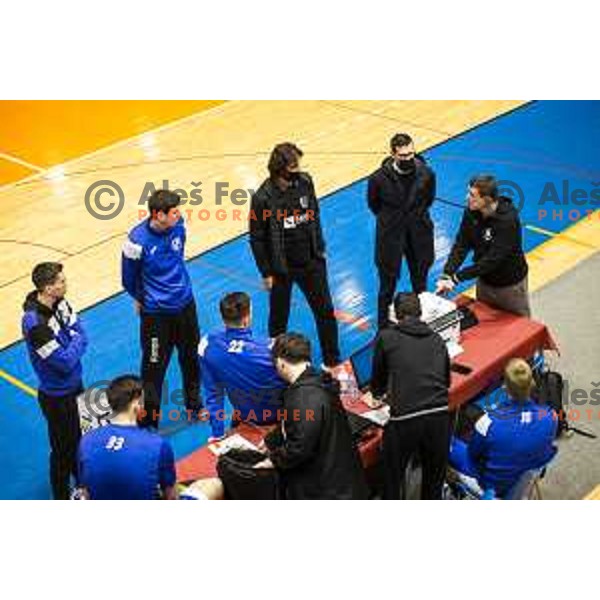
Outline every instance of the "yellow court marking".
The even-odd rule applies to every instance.
[[[589,247],[595,250],[600,249],[600,245],[596,244],[592,244],[586,241],[581,240],[574,236],[563,232],[554,232],[550,230],[536,226],[526,224],[524,227],[534,232],[540,233],[554,238],[560,238],[571,242]]]
[[[584,500],[600,500],[600,485],[597,485],[592,491],[585,496]]]
[[[37,172],[16,162],[0,157],[0,190],[5,184],[24,179],[33,175],[37,175]]]
[[[46,170],[43,168],[21,159],[15,156],[2,152],[0,152],[0,158],[17,164],[27,168],[34,171],[40,172],[44,172]]]
[[[1,369],[0,370],[0,377],[23,391],[30,396],[37,397],[37,391],[33,388]]]

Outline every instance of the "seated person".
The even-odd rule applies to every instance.
[[[557,425],[556,415],[550,407],[536,403],[531,398],[531,393],[534,383],[532,372],[527,362],[521,359],[512,359],[505,368],[504,379],[506,395],[497,407],[485,413],[476,421],[472,437],[468,443],[456,437],[452,440],[449,463],[460,474],[475,478],[483,490],[494,490],[496,496],[505,497],[526,471],[540,468],[549,462],[556,452],[554,443]]]
[[[80,497],[93,500],[114,499],[148,500],[157,499],[176,499],[176,477],[173,451],[169,443],[158,434],[138,427],[138,418],[143,410],[143,391],[141,379],[132,375],[124,375],[113,380],[107,390],[107,400],[114,414],[109,425],[92,430],[83,436],[79,448]]]
[[[225,430],[224,398],[226,393],[234,409],[232,421],[235,427],[241,421],[248,421],[258,424],[276,423],[278,417],[277,412],[282,406],[281,393],[286,384],[278,375],[271,357],[271,342],[269,338],[255,336],[250,328],[251,324],[251,304],[249,296],[243,292],[237,292],[226,295],[220,302],[220,310],[225,326],[224,330],[214,331],[203,337],[199,346],[199,355],[206,407],[209,412],[213,439],[223,437]]]

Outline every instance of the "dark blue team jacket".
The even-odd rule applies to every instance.
[[[26,297],[23,307],[22,330],[32,365],[38,377],[40,391],[52,396],[62,396],[78,392],[82,389],[82,370],[81,359],[87,347],[87,336],[76,313],[64,298],[50,308],[37,301],[37,292],[33,291]]]
[[[173,228],[164,232],[158,232],[151,227],[149,218],[138,224],[130,231],[122,251],[122,283],[127,292],[142,304],[144,313],[174,314],[183,309],[193,298],[191,281],[185,265],[184,253],[186,233],[182,217]]]

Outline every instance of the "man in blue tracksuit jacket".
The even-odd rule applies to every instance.
[[[145,410],[142,425],[157,428],[160,416],[161,394],[165,374],[174,348],[177,348],[180,367],[183,377],[185,404],[189,419],[194,419],[201,408],[199,392],[200,373],[196,354],[200,335],[190,277],[185,266],[184,252],[186,237],[185,227],[179,209],[180,197],[172,192],[161,190],[152,194],[149,200],[150,217],[137,225],[131,230],[123,247],[122,262],[122,283],[127,292],[134,298],[136,309],[141,316],[142,376],[144,384]]]
[[[23,305],[22,331],[33,367],[39,380],[38,399],[43,414],[47,421],[50,446],[50,478],[54,499],[68,499],[70,494],[70,479],[72,474],[77,480],[77,450],[81,432],[76,397],[83,391],[81,359],[87,347],[87,337],[78,317],[64,297],[66,292],[66,280],[61,263],[47,262],[36,265],[32,273],[32,279],[36,289],[28,294]]]
[[[225,326],[224,330],[212,332],[203,338],[199,347],[199,355],[203,376],[202,380],[207,408],[209,412],[213,439],[223,437],[225,430],[224,398],[226,393],[234,408],[233,419],[234,426],[241,421],[248,421],[258,424],[275,423],[278,419],[278,410],[282,405],[282,391],[287,386],[277,373],[271,355],[271,339],[254,336],[250,328],[251,320],[251,305],[249,296],[242,292],[235,292],[225,296],[220,303],[220,310]]]
[[[556,452],[554,442],[556,435],[557,417],[549,406],[539,404],[533,401],[530,396],[533,385],[533,377],[528,363],[521,359],[512,359],[505,369],[505,382],[506,394],[497,407],[484,413],[475,423],[473,435],[468,443],[457,438],[452,440],[449,462],[460,473],[476,479],[483,490],[494,490],[496,496],[505,497],[525,472],[543,467],[552,459]]]

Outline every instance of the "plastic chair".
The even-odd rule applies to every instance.
[[[449,470],[448,485],[455,498],[464,499],[489,500],[495,499],[516,500],[531,500],[535,499],[539,500],[543,499],[540,483],[548,467],[554,459],[554,457],[541,467],[524,472],[518,480],[503,498],[498,497],[494,489],[481,489],[478,484],[472,485],[470,481],[473,478],[465,478],[453,470]]]
[[[547,468],[551,461],[550,460],[547,464],[537,469],[530,470],[523,473],[517,482],[506,495],[504,499],[511,500],[531,500],[535,499],[539,500],[543,499],[541,489],[540,482],[545,474]]]

